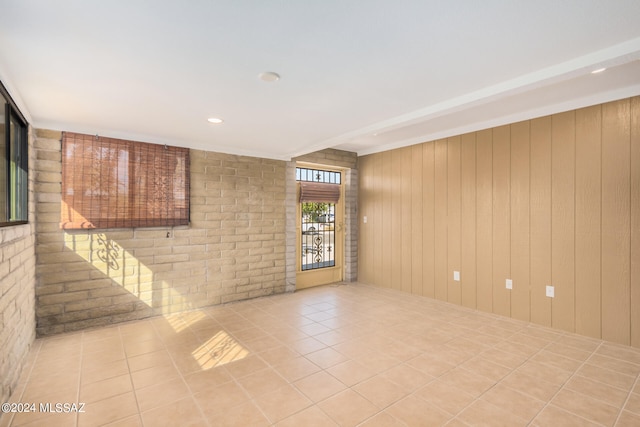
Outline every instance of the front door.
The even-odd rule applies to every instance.
[[[342,172],[336,170],[318,169],[310,167],[297,167],[296,174],[298,185],[297,226],[297,264],[296,287],[299,289],[336,282],[343,280],[344,245],[344,212]]]

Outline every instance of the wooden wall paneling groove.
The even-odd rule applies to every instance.
[[[382,153],[383,198],[382,211],[382,259],[378,260],[383,267],[382,274],[383,279],[382,281],[383,287],[390,288],[392,287],[393,276],[392,261],[393,248],[392,244],[393,240],[393,226],[392,228],[393,219],[392,215],[393,209],[393,194],[392,177],[393,173],[392,166],[392,151]]]
[[[596,338],[601,338],[601,183],[601,154],[602,110],[600,105],[576,110],[576,139],[575,226],[575,292],[576,332]]]
[[[461,284],[461,304],[470,308],[476,308],[476,289],[477,285],[476,274],[476,164],[476,133],[462,135],[461,142],[461,265],[461,270],[463,273]]]
[[[447,256],[447,194],[447,139],[441,139],[436,141],[435,154],[435,180],[434,195],[435,217],[435,297],[440,300],[447,301],[449,277],[452,273],[448,271]]]
[[[358,255],[358,279],[364,282],[373,284],[373,260],[375,259],[373,247],[373,236],[371,223],[374,213],[374,198],[377,193],[375,185],[375,178],[373,172],[373,162],[374,156],[364,156],[358,159],[358,171],[359,188],[358,199],[359,203],[358,210],[359,220],[362,221],[365,214],[368,218],[367,224],[360,223],[358,235],[358,250],[365,252],[364,260],[360,259],[361,251]],[[364,201],[364,205],[359,202]]]
[[[631,245],[630,250],[631,268],[631,278],[630,301],[631,311],[630,315],[631,341],[631,345],[635,347],[640,347],[640,96],[631,99],[630,117],[631,135],[630,146],[631,144],[631,177],[630,181],[631,185]]]
[[[492,276],[493,294],[493,313],[511,317],[511,298],[510,291],[505,288],[505,280],[510,277],[510,126],[502,126],[493,129],[493,136],[492,201],[492,220],[493,226],[492,241],[493,254],[492,258],[493,266]]]
[[[423,277],[423,175],[423,144],[411,146],[411,249],[411,292],[418,295],[423,295],[422,285]]]
[[[551,116],[542,118],[535,119],[530,122],[531,179],[530,188],[530,234],[531,266],[530,274],[531,288],[531,321],[544,326],[551,326],[551,299],[545,296],[546,285],[551,285],[551,180]]]
[[[461,284],[465,279],[467,273],[461,270],[461,163],[461,155],[460,150],[461,138],[457,136],[448,138],[447,143],[447,237],[448,292],[447,299],[450,303],[461,304]],[[461,272],[461,281],[453,281],[453,270]]]
[[[435,144],[435,191],[434,195],[435,213],[435,298],[445,301],[448,301],[448,281],[449,275],[453,273],[448,271],[448,266],[447,257],[448,253],[447,224],[447,155],[448,153],[446,140],[438,140]]]
[[[383,210],[384,196],[384,180],[386,179],[383,175],[383,164],[382,166],[383,155],[380,153],[373,155],[372,167],[372,171],[374,186],[376,190],[374,201],[374,211],[369,223],[372,236],[373,250],[374,256],[370,266],[374,272],[372,283],[379,286],[383,286],[383,274],[384,264],[382,261],[384,255],[383,246],[383,226],[384,214]]]
[[[402,182],[401,173],[402,165],[401,150],[392,150],[391,155],[391,160],[392,164],[391,169],[391,238],[391,287],[397,290],[401,290],[402,270],[402,205]]]
[[[511,213],[510,232],[511,261],[510,276],[513,282],[513,288],[511,292],[511,317],[530,322],[530,121],[516,123],[511,126],[511,167],[510,171],[511,177]]]
[[[624,344],[630,344],[630,194],[630,99],[603,104],[602,111],[602,277],[602,333],[603,339]]]
[[[552,283],[555,289],[555,296],[552,303],[552,326],[561,329],[571,332],[575,331],[575,177],[575,111],[552,115],[552,252]]]
[[[401,158],[401,190],[402,194],[401,207],[401,228],[402,232],[401,257],[401,289],[406,292],[412,292],[412,147],[405,147],[400,150]]]
[[[491,129],[477,132],[476,137],[476,201],[477,205],[476,230],[476,247],[477,261],[476,265],[477,291],[477,308],[483,311],[493,312],[493,262],[492,257],[493,251],[492,247],[493,243],[493,215],[492,211],[493,205],[492,163],[493,159],[493,133]]]
[[[358,255],[358,279],[365,283],[372,283],[370,274],[371,270],[370,265],[372,246],[369,242],[369,224],[362,223],[362,215],[370,215],[371,206],[370,201],[372,187],[371,180],[371,162],[372,156],[363,156],[358,159],[358,169],[360,172],[358,175],[358,219],[359,224],[358,243],[359,252]]]
[[[435,298],[435,255],[436,251],[435,240],[435,142],[423,143],[423,246],[423,288],[422,295]]]
[[[361,233],[366,238],[362,240],[362,245],[359,244],[358,249],[366,252],[365,264],[361,266],[360,260],[358,258],[359,272],[366,268],[366,276],[358,275],[367,283],[375,283],[375,269],[376,253],[375,242],[376,238],[375,234],[376,214],[376,199],[379,193],[377,183],[376,170],[374,166],[376,162],[377,156],[366,156],[365,166],[360,169],[366,172],[366,183],[369,186],[366,193],[366,211],[357,210],[362,214],[359,221],[363,221],[362,215],[367,215],[367,224],[361,224]]]

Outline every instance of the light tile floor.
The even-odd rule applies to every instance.
[[[0,418],[0,426],[268,426],[461,426],[470,425],[509,426],[640,426],[640,350],[574,335],[391,290],[352,284],[321,287],[297,292],[36,340],[13,401],[32,403],[84,403],[84,413],[28,413],[6,414]]]

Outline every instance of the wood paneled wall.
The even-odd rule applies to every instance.
[[[359,281],[422,295],[473,308],[640,348],[640,97],[627,99],[390,151],[359,157],[360,194]],[[555,298],[545,296],[547,284],[555,287]],[[461,271],[461,282],[453,281],[453,270]],[[506,290],[505,279],[513,279],[513,290]]]

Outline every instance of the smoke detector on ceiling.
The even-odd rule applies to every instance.
[[[278,74],[274,72],[264,72],[259,74],[259,77],[262,81],[272,83],[270,82],[275,82],[279,80],[280,78],[279,74]]]

